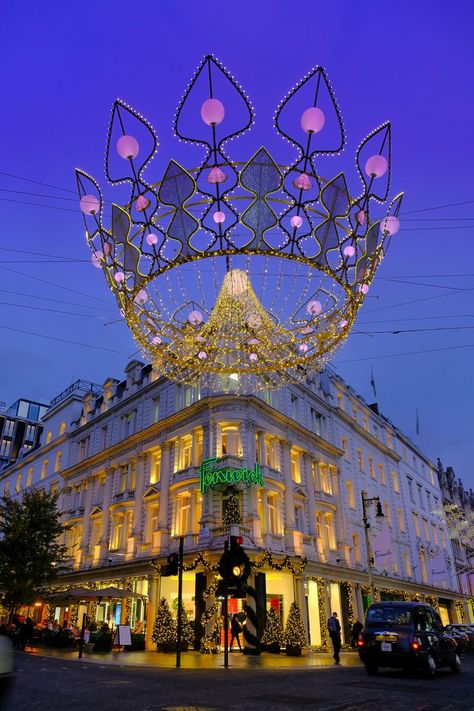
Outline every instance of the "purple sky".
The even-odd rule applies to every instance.
[[[239,1],[231,15],[228,3],[207,2],[108,2],[34,3],[30,1],[5,5],[2,11],[1,67],[2,147],[0,166],[1,263],[0,302],[1,365],[0,398],[9,404],[19,396],[48,400],[79,376],[101,383],[108,375],[119,377],[135,346],[124,324],[103,325],[118,315],[101,273],[92,268],[75,196],[74,167],[82,167],[104,184],[103,161],[106,129],[113,100],[119,96],[146,115],[158,131],[161,147],[157,164],[161,171],[176,149],[171,130],[172,117],[180,96],[203,53],[214,52],[242,83],[256,107],[255,147],[267,141],[275,106],[291,86],[316,63],[326,67],[343,113],[348,138],[346,168],[361,137],[387,118],[393,123],[393,191],[405,190],[401,231],[395,238],[357,321],[359,330],[445,329],[402,334],[353,335],[334,362],[339,373],[371,402],[370,369],[373,364],[381,409],[431,456],[452,465],[468,486],[474,486],[472,463],[474,310],[473,246],[474,192],[472,187],[474,98],[472,90],[474,11],[472,2],[307,2]],[[96,349],[41,338],[4,327],[95,345]],[[8,177],[5,173],[57,186],[62,190]],[[415,410],[419,410],[421,436],[415,436]],[[32,252],[65,258],[55,263]],[[430,211],[426,209],[456,203],[467,203]]]

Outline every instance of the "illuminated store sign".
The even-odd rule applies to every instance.
[[[254,484],[265,488],[265,481],[259,464],[255,462],[254,469],[240,468],[235,468],[224,465],[228,457],[220,458],[213,457],[203,460],[200,466],[200,490],[203,495],[209,488],[213,488],[225,485],[235,485],[242,482],[247,485]]]

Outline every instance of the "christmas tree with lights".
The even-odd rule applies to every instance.
[[[181,614],[181,639],[182,647],[189,644],[189,647],[192,647],[194,643],[194,632],[193,627],[189,620],[186,609],[182,605]]]
[[[242,518],[240,510],[240,502],[239,495],[236,493],[231,491],[223,500],[223,526],[242,525]]]
[[[152,634],[152,639],[156,644],[159,649],[163,649],[175,647],[177,640],[177,633],[176,624],[171,614],[167,600],[163,597],[160,601],[156,617]]]
[[[281,623],[276,611],[272,606],[267,612],[264,630],[261,640],[262,647],[267,651],[273,653],[280,653],[280,649],[283,644],[284,637]]]
[[[286,623],[285,630],[286,655],[298,656],[301,654],[301,650],[306,644],[306,635],[300,610],[297,604],[293,602],[290,607],[290,609]]]

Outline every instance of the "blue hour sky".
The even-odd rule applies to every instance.
[[[343,113],[348,141],[343,169],[351,169],[355,149],[362,137],[387,118],[393,125],[393,192],[403,189],[402,226],[358,316],[357,329],[333,363],[339,373],[371,402],[370,371],[374,369],[380,408],[434,459],[453,465],[468,486],[474,486],[472,463],[474,318],[473,209],[474,120],[473,61],[474,5],[471,1],[370,2],[366,0],[331,2],[242,1],[238,3],[143,1],[136,6],[128,2],[37,2],[8,3],[2,10],[0,126],[3,134],[0,167],[0,330],[1,344],[0,399],[9,404],[20,396],[47,401],[79,376],[100,383],[109,375],[119,377],[135,346],[123,322],[106,325],[117,318],[117,309],[100,272],[92,268],[75,194],[74,167],[82,167],[104,184],[103,161],[106,129],[113,100],[119,96],[147,116],[160,134],[159,170],[163,170],[176,148],[170,125],[178,101],[202,55],[213,51],[241,82],[255,104],[257,115],[253,148],[265,143],[275,145],[270,122],[276,105],[296,81],[316,63],[325,66]],[[417,408],[421,432],[415,433]]]

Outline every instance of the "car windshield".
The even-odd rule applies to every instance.
[[[397,627],[408,627],[412,625],[413,619],[411,611],[405,608],[385,607],[374,607],[368,610],[366,620],[366,626],[376,626],[380,624]]]

